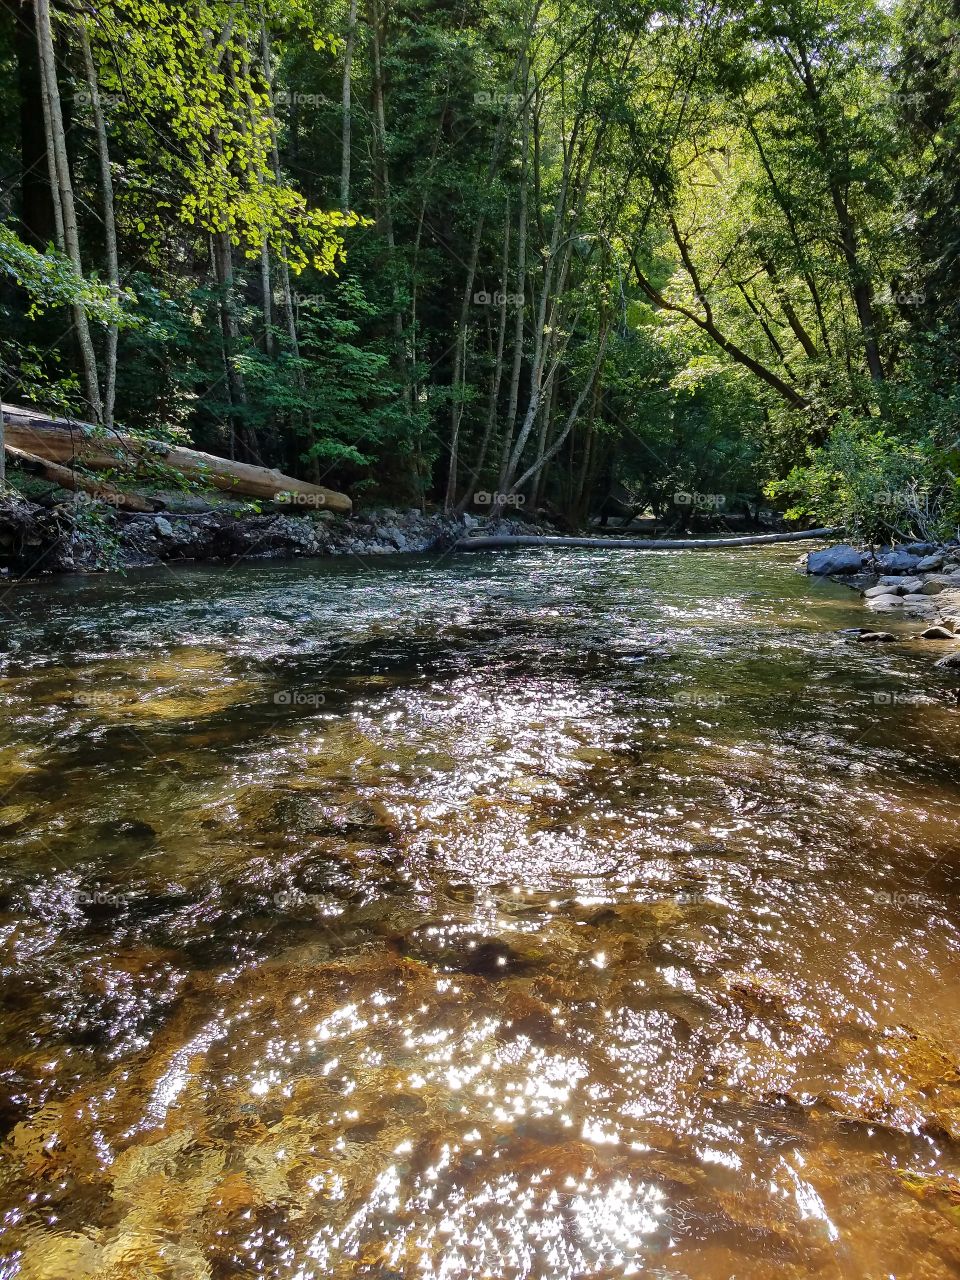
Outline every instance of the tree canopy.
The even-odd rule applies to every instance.
[[[948,0],[892,8],[878,0],[639,0],[464,0],[271,0],[89,1],[69,4],[4,0],[0,38],[4,101],[18,105],[0,131],[6,181],[0,227],[2,396],[128,429],[188,437],[202,448],[283,468],[369,499],[459,509],[515,500],[580,526],[612,496],[682,524],[694,514],[770,502],[799,519],[842,520],[869,537],[945,533],[960,523],[958,136],[960,11]]]

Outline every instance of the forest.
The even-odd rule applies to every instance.
[[[950,536],[960,523],[960,333],[957,210],[960,199],[960,6],[948,0],[892,5],[874,0],[676,0],[670,3],[562,0],[262,0],[5,1],[0,12],[2,218],[0,222],[2,401],[266,466],[348,493],[359,506],[382,503],[459,513],[510,504],[580,529],[611,503],[668,518],[680,502],[705,511],[771,508],[794,520],[841,525],[866,538]],[[32,480],[8,457],[6,482],[29,493]]]

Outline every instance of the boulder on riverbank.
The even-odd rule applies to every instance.
[[[848,543],[838,545],[808,553],[806,562],[808,573],[819,576],[842,575],[857,573],[862,569],[866,559],[864,553]]]
[[[960,628],[957,621],[960,610],[960,545],[954,541],[939,546],[932,543],[914,543],[904,547],[863,550],[844,544],[809,553],[805,566],[808,573],[829,576],[859,592],[871,613],[894,615],[890,621],[912,618],[920,619],[927,624],[920,633],[902,637],[949,644],[960,641]],[[867,643],[894,638],[889,633],[862,628],[857,640]],[[959,651],[948,655],[936,665],[960,670]]]
[[[876,550],[856,547],[851,544],[839,544],[809,552],[804,565],[809,575],[847,577],[869,571],[877,575],[879,585],[893,586],[902,583],[902,593],[920,589],[908,585],[908,581],[922,584],[928,576],[943,580],[947,586],[960,582],[960,547],[954,542],[940,546],[930,543],[917,543],[895,548],[885,547]]]

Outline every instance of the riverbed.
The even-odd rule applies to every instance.
[[[796,548],[682,553],[552,551],[158,570],[5,589],[0,604],[0,932],[3,972],[0,1018],[0,1277],[33,1280],[272,1277],[277,1280],[658,1277],[675,1280],[811,1276],[932,1280],[960,1272],[960,679],[915,642],[858,646],[844,630],[865,624],[857,595],[795,572]]]

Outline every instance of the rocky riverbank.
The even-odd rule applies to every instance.
[[[802,563],[809,574],[829,577],[859,591],[866,609],[890,620],[914,621],[914,636],[947,650],[940,658],[940,665],[960,669],[960,544],[954,543],[912,543],[897,547],[868,549],[842,544],[810,552]],[[904,636],[903,628],[899,636],[876,626],[861,628],[857,639],[864,642],[892,642]]]
[[[411,510],[382,509],[339,518],[328,512],[293,512],[272,506],[253,511],[252,504],[225,503],[213,509],[152,514],[128,514],[88,500],[43,507],[11,492],[0,500],[0,572],[7,580],[56,573],[98,572],[155,566],[163,563],[216,561],[350,555],[367,557],[443,550],[480,523],[474,516],[451,517]],[[485,528],[504,534],[550,532],[532,523],[511,517],[485,523]]]

